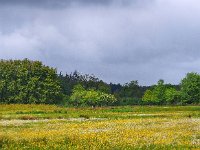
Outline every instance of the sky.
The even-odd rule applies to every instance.
[[[166,83],[179,84],[181,80],[189,72],[200,72],[200,0],[0,0],[0,59],[22,59],[27,58],[33,60],[40,60],[46,65],[54,67],[59,71],[70,73],[76,70],[84,74],[92,74],[108,83],[121,83],[123,84],[132,80],[138,80],[140,85],[150,85],[154,84],[160,79],[164,79]]]

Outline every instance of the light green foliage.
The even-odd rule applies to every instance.
[[[146,93],[145,91],[143,98],[141,99],[145,102],[152,102],[156,100],[157,98],[155,94],[154,94],[152,90],[146,90]]]
[[[72,93],[71,97],[70,95],[70,101],[74,104],[72,105],[78,106],[82,104],[83,103],[84,103],[83,99],[86,93],[85,89],[79,84],[75,86],[74,87]]]
[[[165,99],[168,104],[175,104],[180,103],[181,99],[181,92],[176,90],[175,88],[169,88],[165,90]]]
[[[60,86],[58,81],[57,78],[56,70],[47,66],[44,66],[41,62],[37,61],[31,61],[27,59],[23,60],[11,60],[7,61],[1,60],[0,63],[0,102],[3,103],[55,103],[62,99],[62,96]]]
[[[163,80],[159,80],[157,84],[158,85],[155,85],[153,89],[150,89],[146,91],[142,99],[144,102],[152,104],[175,104],[180,103],[181,99],[181,95],[180,91],[178,91],[173,87],[170,85],[166,84],[165,85]]]
[[[193,73],[188,73],[184,79],[182,80],[180,85],[181,89],[180,91],[169,85],[166,84],[165,85],[163,80],[159,80],[157,85],[153,88],[146,91],[142,99],[145,103],[146,102],[154,104],[199,104],[200,102],[200,75],[197,73],[191,72]]]
[[[153,91],[153,92],[156,97],[155,101],[157,102],[161,102],[161,104],[164,100],[164,95],[166,88],[166,86],[164,84],[164,79],[163,81],[162,79],[158,81],[157,86],[156,85]]]
[[[200,75],[197,73],[191,72],[193,73],[188,73],[185,78],[181,81],[181,91],[183,99],[183,102],[191,104],[192,103],[194,103],[199,104],[200,102]]]
[[[166,88],[165,84],[164,86],[164,82],[163,80],[159,80],[156,86],[154,86],[154,88],[150,90],[147,90],[144,95],[142,99],[144,102],[149,102],[155,104],[163,103],[165,99],[164,100],[164,95]]]
[[[70,98],[70,100],[72,104],[77,106],[82,105],[97,106],[104,105],[108,105],[113,103],[117,100],[116,99],[113,95],[104,93],[104,92],[94,90],[94,89],[85,90],[80,84],[79,84],[75,86],[73,90],[72,94]]]

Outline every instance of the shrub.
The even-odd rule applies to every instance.
[[[73,89],[72,95],[70,97],[70,101],[73,105],[78,106],[83,105],[94,106],[98,106],[109,105],[115,102],[116,100],[116,99],[113,95],[104,93],[104,92],[99,91],[92,89],[86,90],[79,84],[80,85],[76,85]]]

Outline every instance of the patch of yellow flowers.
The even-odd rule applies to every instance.
[[[200,119],[196,118],[181,118],[177,119],[161,118],[147,118],[145,119],[139,118],[137,119],[132,119],[98,120],[94,121],[90,120],[81,122],[75,121],[71,122],[67,120],[50,120],[46,122],[41,122],[29,123],[19,126],[0,126],[0,149],[69,149],[90,149],[94,150],[99,149],[179,149],[200,149]]]

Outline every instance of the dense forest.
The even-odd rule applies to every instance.
[[[30,103],[41,104],[39,103],[50,104],[58,104],[72,106],[97,106],[120,105],[175,105],[196,104],[200,104],[200,74],[193,72],[187,74],[185,78],[181,80],[179,85],[165,84],[163,79],[158,81],[156,85],[148,86],[140,86],[137,80],[130,81],[129,83],[123,84],[107,83],[99,79],[93,75],[85,74],[81,74],[77,71],[67,74],[58,73],[56,69],[45,65],[38,61],[33,61],[26,59],[22,60],[0,60],[0,103],[22,103],[26,104]]]

